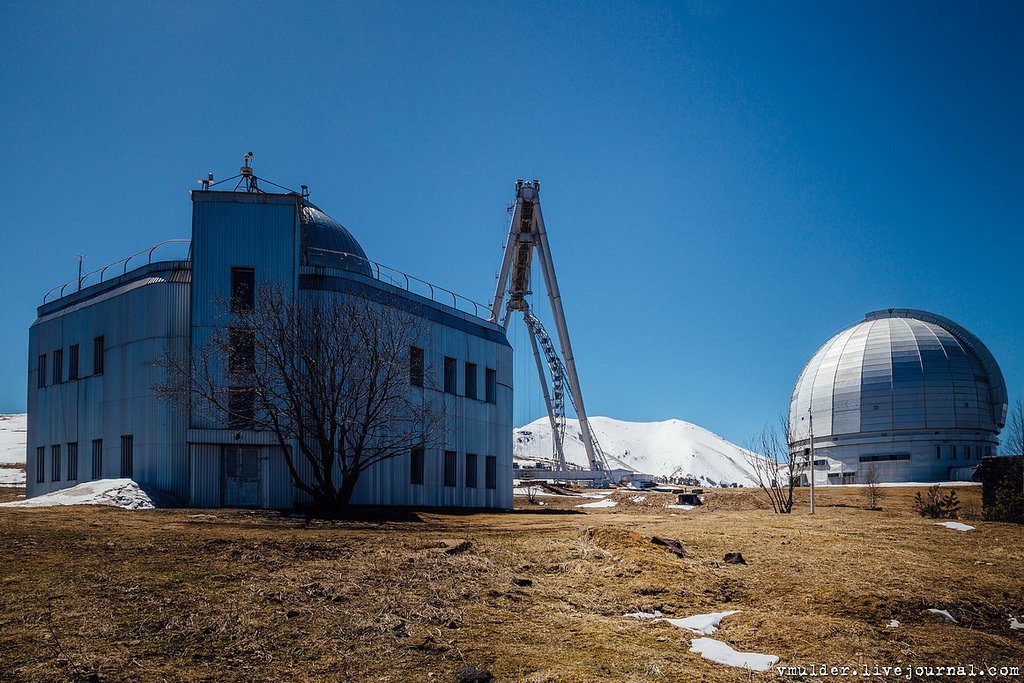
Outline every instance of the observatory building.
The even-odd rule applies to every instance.
[[[309,499],[294,485],[283,450],[271,432],[253,429],[251,422],[211,418],[155,395],[154,387],[166,381],[163,361],[171,354],[193,357],[215,327],[224,324],[228,309],[264,284],[297,301],[352,296],[415,316],[421,335],[409,350],[410,400],[443,402],[445,444],[435,450],[414,449],[378,463],[362,474],[350,502],[357,504],[512,508],[512,349],[501,326],[489,320],[490,310],[452,292],[368,260],[360,244],[344,227],[310,202],[307,191],[263,192],[247,163],[234,191],[219,191],[211,179],[191,195],[191,237],[165,242],[54,289],[45,297],[29,333],[27,497],[31,497],[96,479],[128,478],[185,506],[290,508]],[[423,380],[424,367],[440,376]],[[299,476],[309,476],[295,456]]]
[[[813,434],[816,483],[863,483],[870,467],[881,482],[923,482],[963,479],[984,457],[994,455],[1007,412],[1007,392],[1003,376],[994,357],[980,340],[955,322],[933,313],[909,309],[888,309],[868,313],[863,320],[843,330],[826,342],[809,361],[794,386],[789,412],[790,450],[808,455]]]

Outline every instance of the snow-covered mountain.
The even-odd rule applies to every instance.
[[[746,460],[748,451],[701,427],[681,420],[672,419],[660,422],[628,422],[606,417],[591,417],[590,422],[602,449],[610,459],[613,467],[621,466],[674,481],[696,480],[705,485],[714,486],[737,484],[741,486],[756,486],[751,468]],[[513,454],[516,460],[550,463],[553,452],[552,434],[548,418],[544,417],[515,430]],[[567,463],[587,467],[586,453],[579,430],[578,420],[566,420],[565,454]]]

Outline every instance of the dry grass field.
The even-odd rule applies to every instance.
[[[695,634],[667,623],[623,617],[626,612],[659,610],[669,617],[738,609],[713,636],[742,651],[779,655],[782,665],[1021,665],[1024,661],[1024,630],[1010,630],[1008,615],[1024,613],[1024,527],[974,521],[975,532],[952,531],[917,516],[910,508],[915,489],[886,489],[881,511],[864,510],[863,489],[819,489],[817,515],[807,515],[805,500],[793,515],[772,515],[754,491],[710,491],[707,506],[689,511],[665,509],[670,496],[614,493],[617,507],[578,509],[587,499],[540,498],[544,506],[519,499],[515,513],[468,514],[400,511],[327,522],[236,510],[164,510],[136,512],[94,507],[30,509],[0,508],[0,680],[201,681],[452,681],[456,670],[469,665],[488,668],[499,681],[725,681],[781,679],[774,671],[756,674],[704,660],[688,648]],[[689,555],[680,559],[649,541],[653,534],[681,539]],[[979,489],[961,488],[967,509],[978,509]],[[725,564],[723,555],[741,550],[748,565]],[[927,613],[927,607],[949,610],[958,624]]]

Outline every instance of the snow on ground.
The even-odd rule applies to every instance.
[[[636,496],[632,496],[630,499],[631,502],[638,503],[642,502],[646,500],[646,496],[642,495],[638,495]]]
[[[745,458],[748,452],[717,435],[696,425],[676,419],[659,422],[628,422],[606,417],[592,417],[591,424],[602,449],[610,458],[612,467],[621,467],[661,477],[682,479],[689,476],[705,485],[716,486],[736,483],[745,486],[755,486],[753,474]],[[544,417],[514,431],[514,455],[517,461],[552,462],[553,443],[549,418]],[[567,419],[564,448],[567,463],[584,467],[588,466],[578,420]]]
[[[698,634],[708,635],[717,631],[721,621],[726,617],[740,612],[737,610],[731,611],[694,615],[686,618],[666,619],[664,620],[675,626],[686,629]]]
[[[1009,628],[1012,630],[1020,630],[1024,629],[1024,623],[1018,621],[1015,617],[1011,616],[1009,619]]]
[[[27,414],[0,415],[0,465],[10,464],[23,466],[26,464]]]
[[[689,510],[693,510],[696,506],[692,505],[678,504],[671,504],[664,507],[671,509]]]
[[[656,610],[652,613],[642,612],[637,612],[629,613],[622,615],[625,617],[630,617],[638,619],[657,619],[662,617],[663,615],[660,611]]]
[[[23,414],[8,415],[0,415],[0,487],[20,487],[25,485],[26,479],[25,471],[26,457],[26,436],[27,416]]]
[[[975,529],[975,527],[965,524],[958,522],[938,522],[937,525],[943,526],[952,529],[960,531],[970,531]]]
[[[931,608],[932,609],[925,610],[937,616],[939,616],[953,623],[958,623],[957,621],[948,611]]]
[[[893,619],[887,624],[887,628],[897,628],[900,626],[900,622],[897,620]]]
[[[152,509],[156,506],[153,499],[132,479],[104,479],[89,482],[38,496],[30,499],[0,504],[9,507],[37,507],[71,505],[101,505],[114,506],[133,510]]]
[[[575,507],[582,508],[604,508],[613,507],[619,504],[613,500],[602,499],[594,502],[578,505]]]
[[[705,659],[719,663],[755,671],[766,671],[779,661],[779,656],[739,652],[735,650],[726,643],[706,637],[691,640],[690,651],[698,653]]]

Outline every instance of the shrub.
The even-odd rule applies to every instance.
[[[995,503],[985,508],[985,516],[988,520],[1018,523],[1024,523],[1024,494],[1011,485],[1009,479],[1003,479],[995,494]]]
[[[915,497],[914,508],[921,516],[936,519],[954,519],[958,517],[960,504],[956,491],[952,489],[943,497],[939,485],[929,487],[925,497],[918,492]]]

